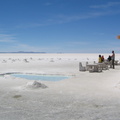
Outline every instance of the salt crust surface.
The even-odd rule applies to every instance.
[[[84,72],[79,72],[79,62],[82,62],[84,66],[87,60],[90,64],[91,63],[98,60],[98,54],[0,54],[0,66],[1,70],[0,83],[1,87],[0,88],[0,120],[119,120],[120,118],[120,66],[115,66],[115,69],[111,69],[104,71],[101,73],[89,73],[88,71]],[[2,74],[9,73],[17,73],[15,72],[26,73],[31,73],[46,74],[69,75],[73,77],[62,81],[53,82],[47,81],[33,81],[20,78],[15,78],[8,74],[3,76]],[[116,59],[120,61],[120,54],[116,54]],[[102,54],[107,58],[109,54]]]

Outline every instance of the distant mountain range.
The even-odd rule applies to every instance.
[[[34,52],[30,51],[26,52],[27,51],[19,51],[17,52],[0,52],[1,53],[47,53],[45,52]]]

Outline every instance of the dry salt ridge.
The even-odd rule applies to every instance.
[[[79,62],[82,62],[84,66],[87,60],[87,62],[91,63],[94,61],[98,61],[98,54],[0,54],[0,87],[0,120],[120,120],[120,66],[115,66],[115,69],[104,70],[104,71],[100,73],[94,72],[96,73],[89,73],[89,71],[81,72],[79,70]],[[20,78],[12,76],[11,73],[34,74],[38,74],[46,76],[47,75],[53,75],[68,76],[70,78],[59,81],[51,81],[33,80],[29,80],[24,78]],[[116,59],[120,62],[120,54],[116,54]],[[106,59],[110,54],[103,54]]]

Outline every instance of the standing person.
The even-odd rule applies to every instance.
[[[115,54],[113,50],[112,52],[112,57],[111,55],[112,64],[113,70],[115,67],[114,66],[115,58]]]

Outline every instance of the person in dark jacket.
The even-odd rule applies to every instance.
[[[112,64],[112,68],[115,69],[114,62],[115,64],[115,53],[116,52],[112,51],[112,57],[111,55]]]

